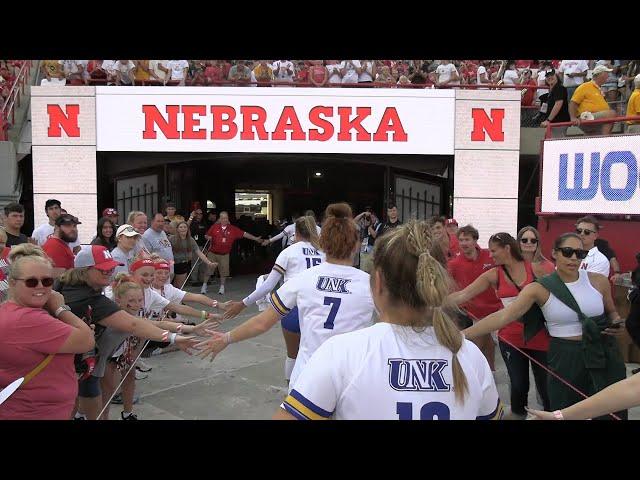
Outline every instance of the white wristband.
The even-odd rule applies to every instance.
[[[564,420],[563,414],[562,414],[561,410],[557,410],[553,412],[552,413],[556,420]]]
[[[178,333],[170,333],[169,338],[169,342],[170,344],[174,344],[176,340],[177,334]]]
[[[224,341],[227,345],[232,343],[231,334],[231,332],[226,332],[224,335]]]

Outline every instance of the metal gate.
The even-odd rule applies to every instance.
[[[125,223],[129,212],[136,210],[141,211],[146,213],[148,218],[151,219],[155,213],[159,212],[158,175],[146,175],[148,176],[133,177],[116,180],[116,195],[117,209],[119,213],[119,224]]]
[[[396,174],[394,177],[394,191],[395,203],[398,209],[398,214],[401,221],[405,222],[411,219],[425,220],[435,215],[439,215],[443,212],[442,205],[444,186],[443,182],[425,180]]]

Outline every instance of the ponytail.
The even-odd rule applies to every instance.
[[[315,218],[311,216],[302,216],[297,219],[295,223],[295,228],[296,234],[313,245],[316,250],[320,250],[319,236],[318,235],[315,220]]]
[[[428,222],[412,220],[379,238],[374,251],[374,268],[380,272],[392,303],[403,305],[419,311],[425,311],[426,315],[412,325],[415,331],[421,331],[432,324],[438,343],[452,352],[453,385],[456,400],[462,402],[469,389],[466,377],[458,359],[457,354],[463,344],[463,336],[446,311],[449,307],[445,302],[446,297],[453,289],[454,284],[445,267],[431,254],[436,243],[432,237]]]

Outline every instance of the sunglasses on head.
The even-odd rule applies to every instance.
[[[40,282],[43,287],[51,287],[54,282],[54,278],[50,277],[46,277],[38,279],[38,278],[33,277],[24,279],[18,278],[14,280],[24,281],[26,287],[31,288],[36,288]]]
[[[584,229],[576,228],[576,233],[580,235],[580,234],[589,235],[593,233],[595,233],[595,231],[587,229]]]
[[[526,244],[530,243],[532,244],[536,244],[538,243],[538,239],[534,238],[528,239],[530,238],[522,238],[520,239],[521,243]]]
[[[589,252],[583,249],[576,249],[569,247],[561,247],[554,250],[560,251],[565,258],[571,258],[575,254],[577,259],[583,260],[582,259],[586,258]]]

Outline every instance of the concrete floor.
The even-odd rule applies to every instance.
[[[147,378],[136,382],[140,403],[134,408],[140,419],[169,420],[191,419],[250,420],[271,419],[287,391],[284,374],[285,347],[280,328],[276,326],[265,334],[253,340],[231,345],[212,362],[189,356],[180,351],[153,356],[144,361],[154,368]],[[255,287],[254,276],[240,276],[227,281],[227,293],[223,297],[217,294],[217,285],[209,285],[209,295],[222,301],[243,299]],[[508,376],[501,356],[497,350],[495,379],[501,399],[506,406],[510,404]],[[255,314],[258,310],[255,306],[245,310],[241,315],[223,324],[221,331],[230,330]],[[540,407],[536,399],[535,388],[530,388],[529,405],[535,408]],[[119,418],[120,405],[112,405],[110,418]],[[630,411],[630,419],[640,419],[640,406]],[[639,364],[627,364],[628,372]],[[199,288],[189,287],[190,291],[199,292]],[[530,384],[534,385],[532,375]]]

